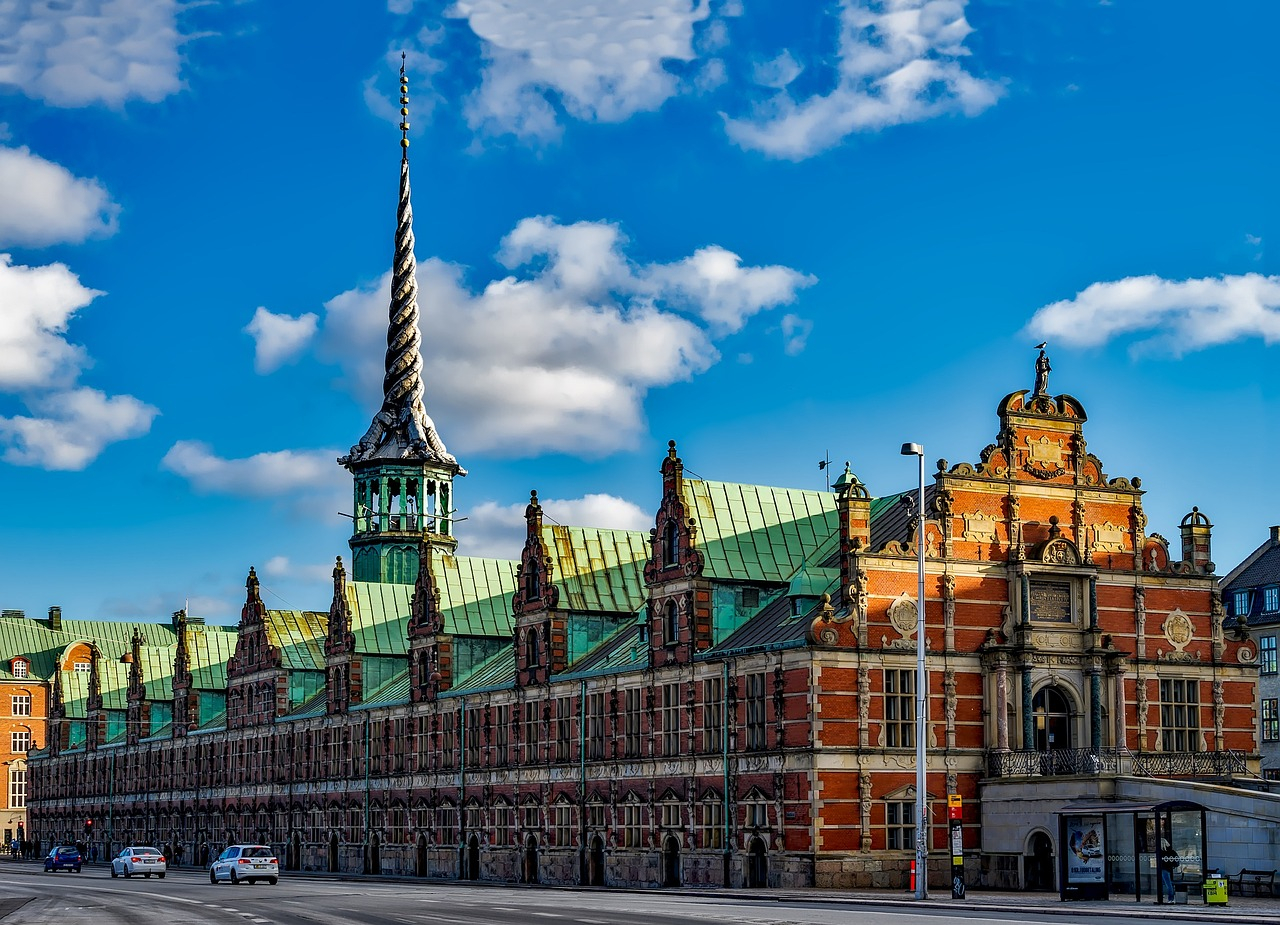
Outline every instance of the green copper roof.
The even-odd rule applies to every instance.
[[[176,641],[176,633],[170,624],[134,621],[82,620],[62,619],[61,632],[68,636],[94,640],[104,652],[111,650],[120,655],[130,648],[134,629],[140,630],[144,644],[159,646],[173,645]]]
[[[410,698],[409,693],[409,673],[407,668],[373,691],[359,704],[352,709],[370,709],[407,703]]]
[[[193,687],[198,690],[224,691],[227,685],[226,665],[234,650],[238,634],[234,630],[202,625],[187,625],[187,648]]]
[[[475,669],[464,682],[456,685],[446,693],[460,696],[472,691],[509,687],[514,684],[516,674],[514,645],[507,645],[495,653]]]
[[[542,544],[555,561],[552,579],[561,592],[559,608],[580,611],[633,613],[644,604],[647,594],[642,570],[651,553],[649,534],[644,532],[552,525],[543,525]]]
[[[818,597],[834,589],[840,579],[840,570],[836,568],[822,568],[810,566],[806,564],[796,571],[790,581],[788,589],[788,596],[797,597]]]
[[[128,685],[130,665],[117,660],[109,660],[105,658],[98,660],[97,665],[99,688],[102,698],[103,708],[107,710],[126,710],[128,703]]]
[[[84,719],[88,713],[86,709],[89,686],[90,673],[82,671],[60,671],[60,678],[62,701],[64,715],[69,719]]]
[[[510,636],[513,630],[512,599],[516,586],[515,574],[520,564],[513,561],[472,557],[443,556],[432,559],[445,618],[445,632],[454,635],[489,636]]]
[[[269,644],[278,648],[281,653],[282,667],[291,670],[323,670],[325,665],[324,647],[328,622],[328,613],[291,610],[268,610],[266,622],[266,633]]]
[[[814,555],[839,530],[834,495],[828,492],[685,479],[683,483],[689,515],[697,520],[696,546],[704,555],[704,576],[713,579],[785,583],[799,566]]]
[[[61,634],[50,630],[40,622],[23,619],[1,619],[0,624],[0,679],[9,680],[14,678],[11,672],[11,659],[20,655],[30,659],[29,676],[39,679],[50,679],[57,667],[59,655],[72,640]]]
[[[405,655],[407,651],[407,623],[414,586],[401,584],[349,581],[346,587],[356,651],[361,654],[388,655]]]
[[[142,675],[146,699],[167,701],[172,699],[172,685],[173,665],[176,645],[166,647],[142,646],[140,650]]]

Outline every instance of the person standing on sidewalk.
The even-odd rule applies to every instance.
[[[1162,837],[1158,859],[1162,885],[1167,902],[1174,902],[1173,872],[1179,865],[1179,859],[1167,838]]]

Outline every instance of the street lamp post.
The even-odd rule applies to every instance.
[[[915,897],[920,900],[927,899],[927,870],[928,850],[926,750],[928,678],[926,664],[925,618],[925,522],[924,481],[925,477],[924,448],[921,444],[907,443],[901,446],[901,455],[918,457],[919,468],[917,525],[916,534],[918,582],[916,639],[917,646],[916,695],[916,855]]]

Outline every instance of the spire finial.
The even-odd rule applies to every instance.
[[[400,128],[402,132],[401,144],[402,148],[402,158],[407,159],[407,150],[409,146],[409,141],[407,135],[410,126],[407,106],[409,102],[408,87],[405,62],[406,54],[402,51],[401,57],[402,61],[400,69],[400,101],[401,107],[400,111],[401,117]]]

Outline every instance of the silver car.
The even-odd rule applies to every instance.
[[[223,880],[228,880],[233,884],[263,880],[273,885],[278,882],[278,858],[273,849],[268,846],[258,845],[235,845],[227,847],[210,866],[210,883],[216,884]]]
[[[160,878],[165,878],[167,870],[167,860],[157,848],[144,846],[131,846],[123,849],[112,861],[111,876],[118,877],[122,875],[127,878],[131,877],[135,874],[141,874],[148,878],[155,874]]]

